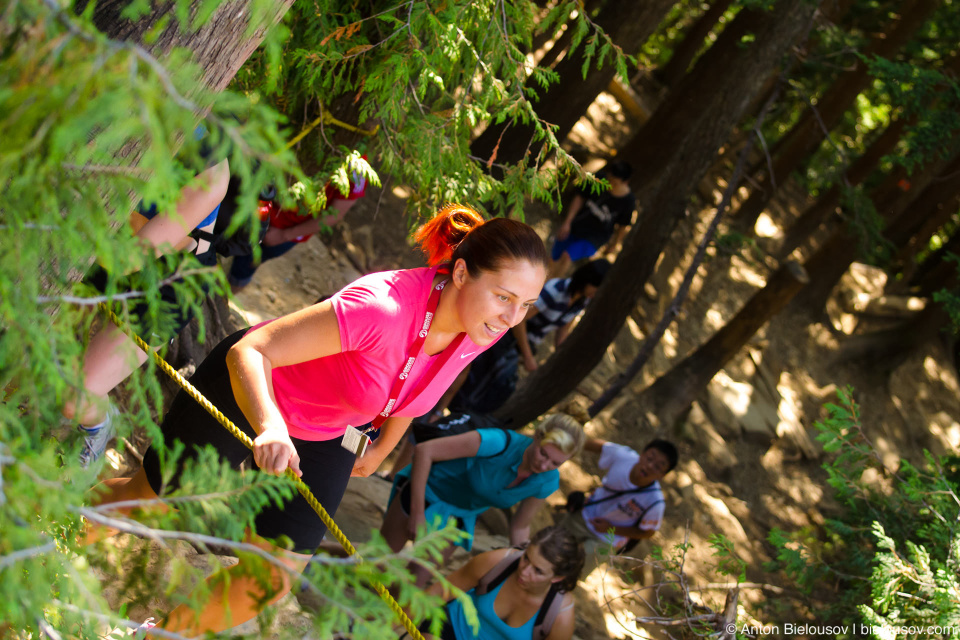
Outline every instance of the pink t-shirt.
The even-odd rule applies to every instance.
[[[338,322],[341,339],[341,353],[289,366],[274,368],[272,377],[276,399],[292,437],[314,441],[339,438],[348,426],[359,426],[371,421],[385,406],[392,384],[406,362],[408,351],[422,325],[433,280],[437,271],[435,267],[375,273],[362,277],[336,294],[331,298]],[[420,380],[440,354],[430,357],[421,349],[404,385],[391,416],[417,417],[426,413],[434,406],[465,366],[489,346],[480,347],[465,336],[459,346],[426,387],[416,394]]]

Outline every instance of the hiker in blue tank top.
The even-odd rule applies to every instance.
[[[459,528],[469,535],[459,545],[470,551],[476,518],[490,507],[505,509],[520,504],[511,522],[510,540],[513,545],[527,541],[532,520],[544,499],[559,488],[558,467],[581,449],[585,438],[580,424],[570,416],[557,414],[546,419],[537,427],[533,438],[519,433],[495,429],[483,429],[454,436],[438,438],[416,445],[412,464],[400,471],[396,477],[381,532],[394,551],[399,551],[407,541],[413,539],[423,524],[444,526],[449,518],[454,518]],[[423,567],[415,567],[419,585],[425,584],[429,574]],[[444,554],[444,564],[453,552],[452,544]]]
[[[584,559],[583,548],[570,533],[556,525],[538,531],[525,549],[514,548],[493,550],[476,556],[447,578],[450,584],[464,591],[476,609],[479,625],[476,630],[469,624],[460,601],[455,599],[446,604],[447,619],[439,636],[439,640],[569,640],[573,635],[575,620],[573,591],[576,586]],[[451,597],[442,584],[436,583],[428,591],[434,594]]]
[[[570,514],[559,523],[586,546],[586,573],[590,572],[609,554],[629,550],[637,541],[652,537],[660,527],[665,509],[665,501],[659,482],[677,464],[678,454],[675,446],[666,440],[652,440],[640,454],[630,447],[597,439],[589,439],[583,447],[588,451],[600,453],[599,467],[605,472],[601,485],[585,498],[580,491],[570,495],[567,508]]]

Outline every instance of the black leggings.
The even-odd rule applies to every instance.
[[[177,394],[161,424],[165,442],[181,441],[187,446],[181,460],[197,458],[197,448],[209,444],[215,447],[221,458],[237,469],[251,452],[182,389]],[[340,438],[323,441],[309,441],[291,438],[301,461],[302,479],[331,516],[335,514],[345,491],[355,460],[355,455],[340,446]],[[319,517],[300,494],[278,507],[271,503],[262,509],[255,521],[257,534],[270,539],[285,535],[293,541],[295,552],[311,553],[319,546],[326,529]],[[228,351],[248,330],[243,329],[222,340],[199,366],[190,381],[211,402],[253,440],[256,434],[239,408],[233,395],[225,359]],[[163,490],[167,492],[177,486],[180,470],[176,472],[168,485],[163,487],[159,457],[152,446],[144,455],[143,467],[151,487],[158,494]]]

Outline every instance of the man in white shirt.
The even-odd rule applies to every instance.
[[[631,541],[649,538],[659,529],[665,510],[665,502],[659,481],[677,465],[678,455],[675,445],[665,440],[654,440],[640,453],[626,446],[597,439],[589,439],[583,449],[600,453],[599,467],[605,472],[601,486],[587,496],[582,506],[568,515],[559,523],[584,543],[587,560],[583,575],[588,575],[608,554],[622,551]]]

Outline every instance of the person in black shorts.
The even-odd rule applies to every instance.
[[[84,444],[80,454],[80,464],[86,467],[103,457],[108,441],[114,436],[116,412],[107,400],[107,394],[147,360],[147,355],[119,329],[108,323],[92,337],[83,358],[83,389],[65,402],[62,411],[65,420],[77,424],[84,437]],[[191,185],[183,188],[175,210],[158,213],[155,208],[143,207],[131,213],[130,224],[136,236],[159,256],[171,250],[194,251],[203,264],[216,265],[216,258],[209,241],[192,239],[189,234],[196,229],[203,230],[213,229],[221,201],[225,198],[230,177],[228,160],[224,159],[202,172]],[[159,336],[160,341],[175,336],[193,317],[177,299],[172,286],[166,285],[160,288],[161,303],[171,311],[175,332],[170,336]],[[95,267],[86,280],[100,291],[106,290],[108,277],[103,268]],[[143,317],[147,310],[145,302],[135,302],[131,311],[133,317]]]
[[[618,160],[609,164],[595,176],[600,179],[606,179],[610,184],[609,190],[597,194],[588,189],[580,189],[569,205],[565,219],[556,233],[556,240],[551,251],[551,259],[555,262],[551,267],[549,277],[555,278],[564,276],[572,263],[592,256],[606,245],[605,254],[616,254],[633,220],[633,215],[636,209],[636,199],[630,188],[628,181],[632,173],[631,164]]]

